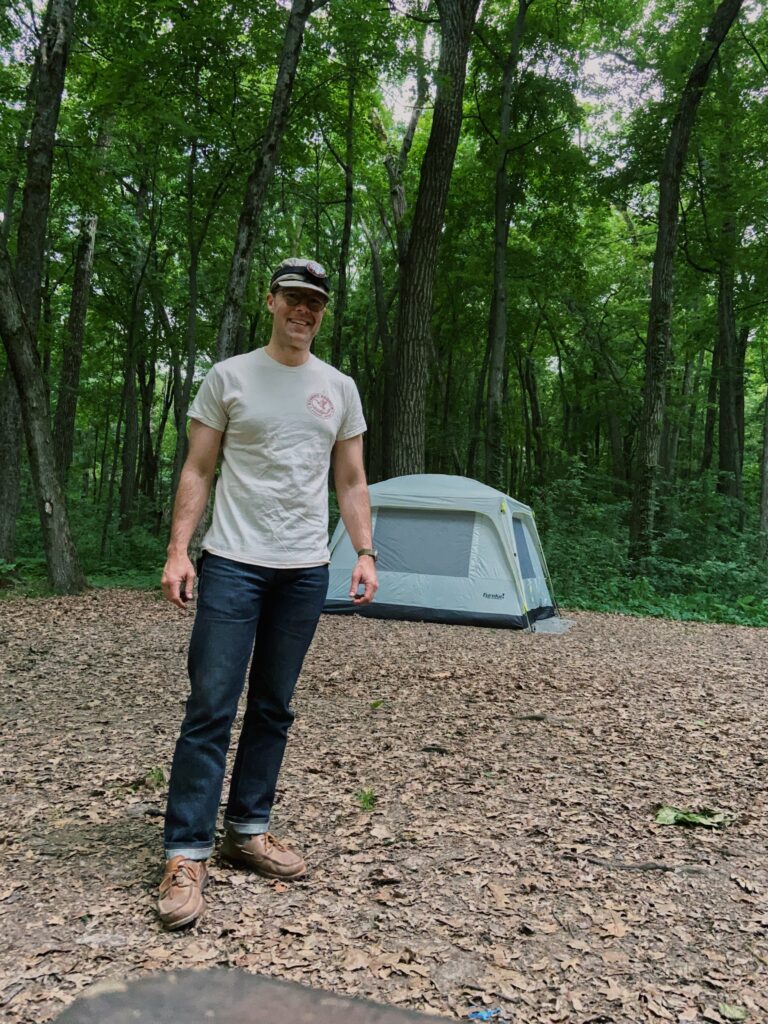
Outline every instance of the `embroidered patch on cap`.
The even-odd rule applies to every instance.
[[[314,393],[308,399],[306,404],[309,411],[321,418],[326,419],[330,418],[335,412],[335,408],[331,400],[325,395],[321,393]]]
[[[326,271],[324,267],[318,263],[313,261],[308,261],[306,264],[306,270],[315,277],[322,278],[326,277]]]

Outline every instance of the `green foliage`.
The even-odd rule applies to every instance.
[[[558,598],[564,606],[768,626],[768,598],[758,525],[763,406],[768,382],[768,168],[764,156],[768,119],[762,54],[768,52],[768,22],[748,6],[723,48],[702,102],[684,178],[672,332],[674,364],[667,389],[667,432],[679,431],[675,465],[662,467],[654,555],[638,566],[627,561],[627,520],[642,401],[650,266],[655,243],[658,169],[675,105],[711,10],[690,0],[660,0],[651,19],[640,1],[587,4],[542,0],[529,7],[513,89],[507,170],[509,189],[506,300],[508,312],[504,415],[508,491],[535,507]],[[68,499],[78,549],[92,585],[155,587],[165,556],[177,431],[174,420],[189,357],[194,387],[211,363],[242,197],[268,115],[288,9],[280,4],[214,0],[205,4],[124,0],[109,4],[80,3],[58,133],[39,349],[54,410],[65,351],[80,223],[90,213],[99,217]],[[270,268],[287,252],[315,256],[339,276],[346,145],[351,131],[354,213],[340,364],[359,384],[368,421],[367,456],[372,481],[384,475],[388,376],[373,287],[371,238],[380,252],[390,331],[396,322],[399,280],[391,186],[385,163],[398,158],[419,73],[431,89],[402,172],[402,224],[412,225],[420,165],[429,135],[439,38],[428,5],[409,3],[394,6],[324,5],[309,19],[278,168],[265,201],[243,316],[242,348],[263,344],[270,328],[263,301]],[[436,270],[429,355],[426,470],[485,478],[486,354],[493,274],[494,195],[503,61],[511,43],[517,8],[491,0],[482,6],[468,69],[464,117]],[[717,360],[719,268],[732,268],[736,329],[746,339],[742,498],[718,494]],[[13,4],[0,14],[0,131],[8,143],[0,154],[0,196],[18,179],[9,245],[13,252],[23,183],[23,155],[15,143],[31,119],[25,103],[36,43],[25,9]],[[0,568],[0,592],[41,591],[45,573],[37,514],[26,476],[15,553]],[[136,456],[137,499],[126,522],[119,522],[130,355],[142,449],[153,448],[154,476]],[[315,349],[329,359],[334,305]],[[196,307],[190,311],[192,254],[198,274]],[[713,450],[704,457],[708,416]],[[339,511],[331,493],[331,529]]]
[[[726,1021],[746,1021],[749,1016],[748,1008],[737,1005],[721,1002],[718,1006],[718,1011]]]
[[[147,788],[154,789],[161,789],[165,786],[167,781],[165,772],[162,767],[155,766],[149,769],[145,777],[144,784]]]
[[[368,812],[373,810],[377,799],[374,790],[369,788],[365,788],[357,792],[354,798],[362,810]]]
[[[722,529],[723,522],[736,517],[731,499],[711,493],[703,484],[691,488],[690,497],[667,508],[660,517],[670,516],[676,526],[658,541],[655,554],[640,566],[632,566],[627,559],[627,521],[630,499],[618,499],[611,493],[612,481],[601,474],[589,473],[575,464],[567,475],[538,494],[533,505],[559,604],[569,608],[759,626],[768,626],[768,583],[759,549],[761,540],[754,526],[743,531]]]
[[[724,812],[703,807],[697,811],[682,810],[671,806],[664,805],[659,807],[655,816],[655,820],[658,824],[669,825],[680,825],[690,827],[701,827],[717,829],[726,828],[733,820]]]
[[[8,588],[13,586],[14,580],[18,567],[16,563],[10,563],[0,559],[0,589]]]

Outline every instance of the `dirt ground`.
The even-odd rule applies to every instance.
[[[576,612],[570,633],[558,635],[325,617],[306,663],[295,701],[297,716],[281,780],[273,830],[302,847],[312,868],[306,880],[289,885],[270,882],[213,860],[207,914],[182,934],[165,934],[155,919],[155,891],[160,873],[165,778],[186,694],[185,649],[192,620],[153,594],[104,590],[76,598],[0,602],[0,664],[3,730],[0,1017],[15,1024],[47,1022],[80,994],[119,978],[185,967],[234,966],[413,1009],[459,1017],[481,1009],[492,1022],[549,1022],[768,1021],[768,870],[766,864],[766,631]],[[734,819],[722,830],[656,824],[659,804],[720,809]]]

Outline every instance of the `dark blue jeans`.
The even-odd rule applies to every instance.
[[[201,564],[198,603],[188,656],[191,690],[173,760],[165,822],[165,854],[204,859],[211,854],[231,731],[251,654],[247,704],[230,786],[225,822],[239,832],[251,834],[266,832],[289,729],[294,717],[290,704],[306,652],[311,644],[328,588],[328,565],[298,569],[276,569],[246,564],[206,553]]]

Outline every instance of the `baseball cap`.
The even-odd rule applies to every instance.
[[[270,291],[274,292],[278,287],[298,287],[318,292],[326,298],[330,298],[330,283],[325,268],[316,261],[300,258],[292,257],[282,261],[272,274],[270,282]]]

